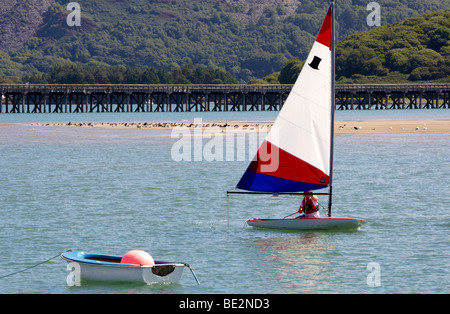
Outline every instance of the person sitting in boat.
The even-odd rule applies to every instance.
[[[313,195],[312,191],[306,191],[303,199],[300,205],[298,213],[303,214],[296,218],[309,217],[320,217],[319,212],[318,197]]]

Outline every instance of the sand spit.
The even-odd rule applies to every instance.
[[[346,121],[342,120],[340,121],[335,121],[335,134],[356,134],[360,135],[367,134],[391,134],[414,133],[446,134],[450,133],[450,120],[384,120]],[[91,122],[75,123],[71,122],[65,123],[35,123],[29,124],[35,126],[57,126],[106,128],[125,129],[129,128],[148,129],[169,129],[184,127],[195,129],[196,128],[217,128],[225,130],[230,128],[235,130],[251,132],[263,129],[268,130],[272,125],[272,121],[223,121],[221,122],[205,122],[201,123],[187,122]]]

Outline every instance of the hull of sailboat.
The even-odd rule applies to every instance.
[[[368,221],[353,218],[335,217],[322,217],[318,218],[309,218],[287,219],[252,219],[247,221],[247,225],[258,228],[278,229],[289,230],[356,230],[366,223]]]

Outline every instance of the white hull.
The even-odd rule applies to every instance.
[[[60,256],[69,263],[76,263],[74,266],[79,268],[81,280],[108,282],[135,282],[148,284],[159,283],[165,283],[178,282],[182,276],[185,264],[181,263],[171,263],[154,261],[156,264],[152,266],[145,266],[125,264],[120,264],[120,260],[112,262],[107,262],[100,260],[86,259],[83,252],[72,252],[68,253],[64,253]],[[117,258],[111,255],[110,258]]]
[[[286,230],[356,230],[367,222],[367,221],[359,219],[338,217],[322,217],[318,218],[310,218],[288,219],[252,219],[247,221],[248,225],[258,228],[283,229]]]
[[[173,264],[175,268],[171,273],[164,276],[160,276],[153,274],[153,270],[160,266],[139,266],[135,267],[105,266],[100,266],[89,264],[80,263],[80,272],[82,280],[109,282],[139,282],[148,284],[157,283],[163,283],[178,282],[182,276],[184,265],[180,264]]]

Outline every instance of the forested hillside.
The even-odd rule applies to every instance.
[[[52,69],[63,64],[69,67],[82,67],[86,73],[91,72],[88,67],[116,67],[122,69],[161,70],[177,74],[184,68],[203,65],[211,70],[224,69],[241,83],[251,79],[260,78],[280,70],[287,60],[296,57],[302,60],[306,57],[330,1],[306,0],[100,0],[93,1],[77,0],[81,7],[81,26],[68,26],[65,19],[70,12],[65,8],[70,0],[1,0],[0,8],[0,81],[20,82],[34,74],[41,79],[48,79]],[[450,0],[380,0],[382,25],[401,21],[409,17],[450,7]],[[356,32],[370,29],[366,22],[368,0],[337,0],[337,35],[340,40]],[[377,54],[377,65],[384,66],[387,62]],[[356,50],[356,46],[348,44],[347,48]]]
[[[450,9],[440,11],[411,18],[399,23],[378,27],[368,31],[357,33],[346,38],[338,43],[336,49],[336,78],[338,83],[399,83],[423,81],[450,82]],[[304,64],[297,58],[293,58],[284,65],[280,73],[275,73],[262,79],[252,81],[252,83],[261,84],[293,83]]]
[[[450,9],[410,18],[403,22],[376,28],[370,31],[354,34],[339,42],[336,52],[337,79],[343,82],[371,82],[375,80],[380,82],[399,81],[412,81],[445,80],[450,82]]]

